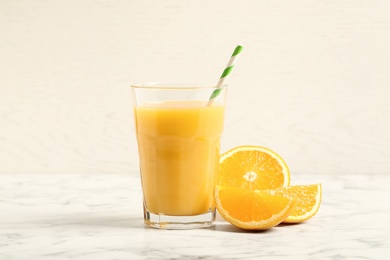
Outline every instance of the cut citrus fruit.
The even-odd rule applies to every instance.
[[[295,200],[288,197],[278,195],[274,195],[266,191],[254,190],[249,190],[233,187],[216,186],[214,195],[217,209],[221,216],[230,223],[240,228],[248,230],[265,230],[274,227],[283,221],[290,213],[294,205]]]
[[[318,211],[321,203],[322,195],[322,184],[312,184],[310,185],[298,185],[287,187],[285,187],[273,190],[269,190],[268,192],[273,195],[288,196],[296,198],[296,202],[290,214],[283,222],[286,223],[299,223],[309,219],[315,215]]]
[[[258,190],[273,189],[290,185],[290,172],[284,160],[277,154],[268,148],[257,146],[238,146],[221,155],[220,161],[219,174],[217,180],[217,185],[228,187],[234,187],[252,190]]]

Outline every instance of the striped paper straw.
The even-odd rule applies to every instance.
[[[220,87],[224,85],[227,78],[231,72],[235,64],[235,63],[239,56],[243,48],[241,45],[237,45],[231,57],[219,80],[217,84],[217,87]],[[214,90],[209,99],[208,104],[209,105],[211,105],[215,99],[220,93],[222,90],[223,89],[219,88],[215,90]]]

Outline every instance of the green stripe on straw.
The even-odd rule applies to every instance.
[[[219,95],[222,90],[221,88],[214,90],[209,99],[209,103],[212,99],[213,100]]]
[[[239,55],[242,51],[243,47],[241,45],[237,45],[233,53],[230,58],[230,59],[220,78],[217,84],[217,87],[221,87],[223,86],[225,81],[231,72],[237,59]],[[208,105],[211,105],[215,99],[220,93],[223,90],[220,88],[218,88],[214,90],[209,99]]]
[[[237,46],[236,47],[232,55],[233,56],[235,56],[239,54],[239,52],[240,54],[243,48],[243,47],[239,45]]]
[[[229,66],[231,67],[226,68],[223,72],[220,78],[223,78],[230,74],[231,70],[232,70],[233,66]]]

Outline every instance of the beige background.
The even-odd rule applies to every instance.
[[[129,87],[131,83],[150,81],[168,81],[216,83],[236,43],[244,45],[245,49],[229,80],[229,92],[226,125],[222,143],[223,151],[238,145],[248,144],[269,146],[284,157],[294,174],[390,174],[390,1],[337,1],[257,1],[253,0],[231,1],[183,1],[179,0],[153,1],[132,0],[128,1],[94,1],[24,0],[14,1],[0,0],[0,173],[137,173],[138,163]]]

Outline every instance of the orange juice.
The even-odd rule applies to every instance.
[[[216,104],[207,107],[207,102],[199,101],[164,101],[166,102],[151,103],[135,107],[136,130],[140,160],[141,177],[144,196],[144,202],[149,212],[156,214],[162,214],[176,216],[186,216],[202,214],[214,209],[213,193],[214,181],[219,167],[220,145],[220,136],[223,130],[224,112],[224,106]]]

